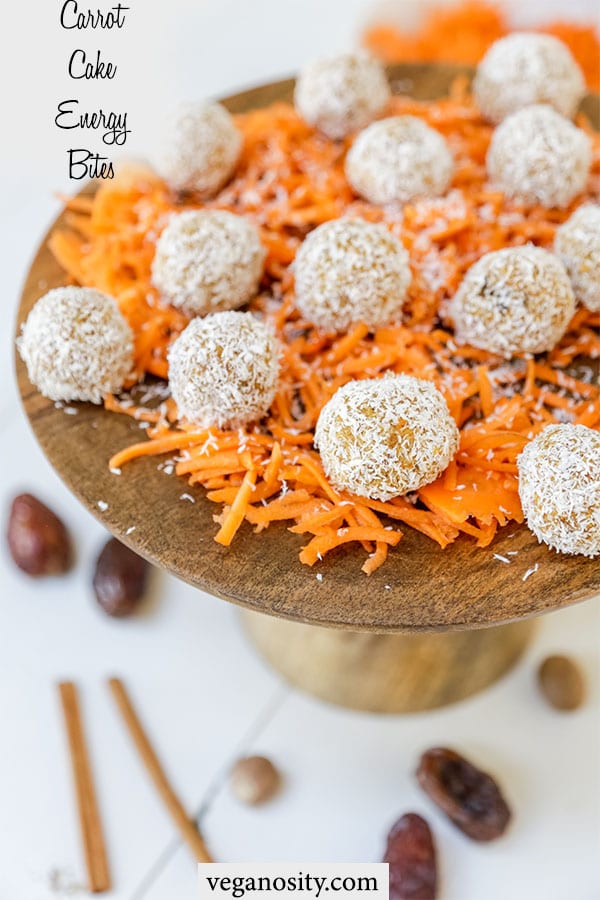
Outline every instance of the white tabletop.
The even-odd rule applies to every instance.
[[[62,53],[51,42],[41,67],[24,74],[19,97],[31,106],[36,144],[25,146],[18,134],[8,136],[0,184],[3,299],[6,323],[2,330],[0,424],[2,440],[1,503],[5,516],[12,495],[26,489],[50,503],[65,519],[77,539],[77,568],[67,577],[44,582],[31,581],[14,568],[2,540],[0,550],[0,723],[0,900],[45,900],[76,895],[84,879],[65,742],[55,688],[57,679],[72,678],[80,687],[114,880],[113,900],[192,900],[196,894],[193,862],[178,840],[132,750],[103,682],[114,673],[124,678],[177,790],[189,809],[199,811],[208,844],[218,860],[376,861],[381,858],[386,830],[405,811],[414,810],[427,816],[438,840],[443,900],[592,900],[600,899],[600,878],[597,865],[600,830],[600,707],[598,646],[600,599],[545,617],[526,656],[513,671],[491,689],[459,705],[431,713],[398,717],[380,717],[331,708],[288,688],[257,657],[243,639],[234,609],[157,571],[145,614],[128,621],[111,621],[94,605],[89,574],[106,533],[62,486],[38,448],[20,409],[12,375],[11,319],[27,264],[40,236],[59,208],[51,192],[67,188],[62,147],[47,132],[53,105],[65,87],[52,85],[52,67],[63,66]],[[180,0],[165,11],[148,2],[147,45],[172,51],[158,59],[136,58],[124,80],[132,119],[142,93],[181,97],[223,92],[291,71],[308,58],[352,44],[366,0],[253,0],[252,4],[228,0],[191,3]],[[514,823],[507,837],[489,846],[472,844],[439,815],[415,785],[413,773],[420,751],[439,743],[453,746],[498,775],[514,810]],[[560,715],[542,703],[534,686],[535,664],[550,651],[569,652],[584,666],[589,687],[586,705],[574,714]],[[285,788],[275,801],[259,810],[243,808],[232,799],[226,783],[227,768],[238,755],[255,752],[268,754],[285,772]],[[38,1],[13,10],[14,26],[24,26],[33,9],[41,22],[53,5]],[[141,112],[131,151],[144,156],[151,118]],[[3,61],[12,67],[22,47],[6,40]]]

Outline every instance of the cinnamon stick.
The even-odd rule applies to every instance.
[[[124,722],[135,745],[145,768],[155,786],[182,838],[188,845],[198,862],[209,862],[213,861],[195,824],[188,816],[184,808],[173,790],[137,715],[124,685],[119,678],[110,678],[107,684],[116,702]]]
[[[80,828],[90,893],[98,893],[110,890],[111,882],[102,827],[81,716],[76,685],[71,682],[63,682],[58,685],[69,746],[72,770],[75,788]]]

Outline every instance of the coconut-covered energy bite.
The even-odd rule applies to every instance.
[[[452,155],[442,135],[417,117],[406,115],[391,117],[375,122],[358,135],[346,157],[345,168],[346,177],[355,192],[374,204],[407,203],[419,198],[439,196],[445,192],[451,180],[454,165]]]
[[[100,403],[105,395],[120,391],[133,368],[133,336],[130,328],[113,298],[89,288],[67,286],[52,290],[38,300],[29,314],[17,343],[19,352],[27,367],[29,379],[45,397],[57,401],[85,401]]]
[[[417,489],[435,480],[450,462],[458,447],[458,430],[443,396],[432,383],[406,375],[394,375],[372,380],[352,381],[341,387],[323,407],[317,423],[315,438],[326,474],[335,486],[355,494],[384,501]]]
[[[166,302],[194,316],[218,311],[236,309],[247,303],[257,292],[263,270],[266,253],[256,227],[246,219],[226,211],[216,210],[190,210],[172,216],[157,243],[152,269],[152,280]]]
[[[578,208],[565,223],[556,230],[554,246],[555,251],[567,269],[576,297],[585,307],[594,312],[600,310],[600,205],[589,203]]]
[[[342,331],[359,322],[364,322],[372,328],[385,324],[399,316],[411,278],[408,255],[402,244],[386,227],[359,219],[342,218],[322,224],[309,234],[297,252],[295,263],[296,304],[306,319],[326,331]]]
[[[250,313],[229,311],[193,319],[171,346],[169,354],[169,385],[180,416],[202,427],[234,428],[261,418],[268,410],[276,391],[279,367],[279,346],[274,332]]]
[[[527,204],[540,204],[546,207],[565,207],[585,188],[591,164],[591,141],[586,133],[548,106],[537,105],[524,108],[508,116],[495,130],[487,153],[487,170],[491,181],[507,195]]]
[[[513,33],[493,43],[479,64],[473,83],[473,93],[478,106],[485,118],[497,123],[519,109],[536,104],[549,104],[565,117],[572,118],[585,92],[585,80],[582,72],[567,46],[553,35],[534,33]]]
[[[294,98],[296,109],[305,120],[332,139],[340,139],[367,125],[387,107],[391,94],[385,71],[381,64],[367,54],[358,52],[342,54],[334,57],[318,60],[304,68],[297,81]]]
[[[162,166],[162,172],[169,185],[176,190],[196,192],[204,198],[211,198],[227,183],[233,174],[242,149],[242,136],[236,127],[230,114],[224,107],[216,103],[196,103],[183,106],[174,119],[167,141],[167,146]]]
[[[566,270],[558,258],[544,249],[528,245],[486,253],[468,270],[450,305],[449,312],[454,321],[456,338],[459,343],[465,343],[509,358],[516,353],[538,353],[552,349],[564,334],[575,310],[575,298]]]
[[[527,524],[537,538],[558,551],[569,554],[580,554],[591,557],[600,554],[600,433],[582,425],[558,424],[548,426],[532,441],[525,448],[517,460],[519,475],[519,493]]]

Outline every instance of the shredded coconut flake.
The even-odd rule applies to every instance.
[[[519,494],[528,526],[540,541],[561,552],[569,554],[581,554],[591,557],[600,554],[600,433],[582,425],[559,424],[548,426],[532,441],[525,448],[518,458],[519,482]]]
[[[343,331],[360,321],[372,327],[383,325],[400,316],[402,307],[411,278],[408,254],[398,239],[384,226],[357,219],[341,218],[321,225],[309,234],[298,251],[295,262],[296,304],[307,320],[326,330]]]
[[[536,353],[552,349],[564,334],[575,309],[575,299],[566,271],[558,259],[546,250],[528,244],[487,253],[468,270],[450,306],[450,312],[454,320],[457,340],[509,357],[518,352]]]
[[[573,116],[585,92],[585,83],[583,75],[567,46],[563,42],[551,35],[533,33],[513,33],[493,43],[479,64],[473,84],[473,95],[484,116],[494,122],[500,122],[508,115],[522,108],[536,104],[550,104],[560,113],[569,118]]]
[[[113,299],[93,289],[69,286],[52,290],[37,301],[23,326],[17,345],[28,371],[29,378],[44,396],[56,401],[88,401],[99,404],[106,394],[120,391],[133,366],[133,347],[132,332]],[[64,407],[65,413],[72,415],[78,411],[71,407]]]
[[[139,400],[140,404],[145,405],[152,401],[157,399],[164,400],[168,397],[170,393],[167,385],[162,382],[157,382],[154,384],[148,385],[144,385],[144,391]],[[134,404],[131,399],[128,404]],[[122,406],[124,403],[123,399],[121,399]]]
[[[223,312],[192,321],[172,345],[169,355],[169,379],[173,398],[177,404],[180,415],[203,427],[238,427],[242,424],[261,418],[269,408],[276,391],[279,367],[279,346],[273,331],[250,313]],[[215,444],[206,443],[206,448]]]
[[[454,166],[452,155],[442,135],[415,116],[395,116],[375,122],[359,134],[347,155],[345,167],[347,179],[354,190],[371,202],[380,205],[395,203],[403,204],[425,197],[434,197],[444,193],[451,179]]]
[[[390,90],[384,69],[380,63],[363,52],[343,54],[332,58],[318,60],[306,66],[298,78],[294,99],[297,110],[304,119],[332,139],[342,138],[354,131],[364,127],[386,108],[390,98]]]
[[[162,167],[165,178],[175,190],[194,191],[205,197],[213,196],[230,178],[237,164],[242,148],[242,136],[236,127],[229,112],[220,104],[185,104],[178,112],[169,131],[169,141]]]
[[[262,274],[266,252],[261,243],[257,228],[245,218],[223,210],[189,210],[172,216],[157,244],[152,269],[153,282],[167,302],[183,309],[192,315],[204,315],[208,313],[239,308],[246,303],[256,294]]]
[[[565,207],[584,189],[591,165],[592,153],[591,139],[585,133],[548,106],[530,106],[513,113],[496,128],[491,141],[487,157],[488,174],[493,182],[506,194],[528,204],[538,203],[547,207]]]
[[[539,564],[537,562],[534,566],[527,569],[522,578],[522,581],[525,581],[530,577],[537,572],[539,568]]]
[[[564,224],[557,229],[554,247],[557,254],[565,266],[571,280],[576,297],[584,306],[593,311],[600,311],[600,205],[589,203],[579,207]],[[590,370],[588,380],[592,378]],[[565,348],[568,353],[570,348]]]
[[[445,399],[433,384],[407,375],[396,375],[373,380],[362,380],[350,382],[338,390],[323,408],[316,427],[315,438],[326,473],[335,485],[356,494],[384,501],[417,489],[435,479],[446,467],[458,448],[458,430],[449,412]]]

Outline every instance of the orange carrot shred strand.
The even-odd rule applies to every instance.
[[[249,469],[246,473],[233,503],[229,509],[219,530],[215,536],[214,540],[224,546],[230,545],[245,516],[254,485],[256,481],[257,474],[255,469]]]

